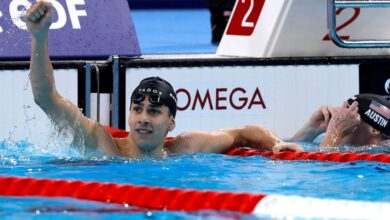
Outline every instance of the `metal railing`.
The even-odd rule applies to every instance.
[[[336,8],[373,8],[386,7],[390,7],[390,1],[380,0],[370,0],[366,1],[356,0],[328,0],[328,7],[327,11],[328,15],[328,23],[329,33],[330,37],[335,44],[341,47],[346,48],[386,48],[390,47],[390,40],[344,40],[338,36],[336,28],[337,19],[336,18]]]

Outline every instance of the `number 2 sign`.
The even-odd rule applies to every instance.
[[[336,30],[337,32],[345,28],[349,25],[351,24],[359,17],[360,13],[360,8],[353,8],[354,13],[353,13],[352,17],[337,27]],[[339,8],[336,10],[336,14],[337,16],[341,14],[346,8]],[[325,41],[330,41],[331,39],[329,35],[330,34],[328,34],[324,36],[322,40]],[[350,36],[340,36],[341,39],[345,40],[349,40]]]
[[[265,57],[292,57],[315,56],[355,56],[378,55],[390,55],[390,50],[387,48],[375,48],[367,49],[357,48],[353,50],[339,47],[332,42],[328,34],[327,23],[328,18],[327,11],[327,5],[328,1],[322,0],[236,0],[236,4],[228,25],[217,51],[217,55],[226,56]],[[342,39],[346,40],[354,39],[358,40],[363,39],[390,39],[389,23],[390,15],[390,7],[372,8],[356,8],[337,8],[335,14],[337,19],[336,28],[337,35]]]
[[[265,2],[265,0],[238,0],[234,14],[233,14],[229,25],[226,34],[231,35],[250,36],[253,32],[256,26],[256,24],[260,15]]]

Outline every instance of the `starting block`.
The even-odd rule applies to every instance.
[[[233,56],[258,57],[292,57],[315,56],[353,56],[376,55],[390,55],[390,48],[342,48],[335,45],[329,35],[327,10],[328,8],[328,2],[324,0],[237,0],[232,14],[217,52],[218,55]],[[390,25],[387,23],[390,18],[390,7],[338,7],[335,12],[336,20],[336,31],[341,40],[357,40],[374,39],[379,41],[390,40]]]

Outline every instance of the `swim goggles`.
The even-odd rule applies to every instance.
[[[161,96],[157,94],[152,94],[148,95],[138,92],[136,92],[133,97],[132,100],[132,102],[136,103],[140,103],[144,101],[147,95],[150,103],[157,106],[160,106],[164,104],[161,99]]]

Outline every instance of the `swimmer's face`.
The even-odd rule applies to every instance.
[[[175,120],[169,111],[169,109],[166,105],[158,106],[154,105],[150,103],[149,99],[145,98],[142,102],[136,103],[132,102],[130,110],[130,115],[128,121],[130,129],[130,135],[132,139],[139,148],[140,150],[151,153],[162,149],[167,133],[175,128]]]

